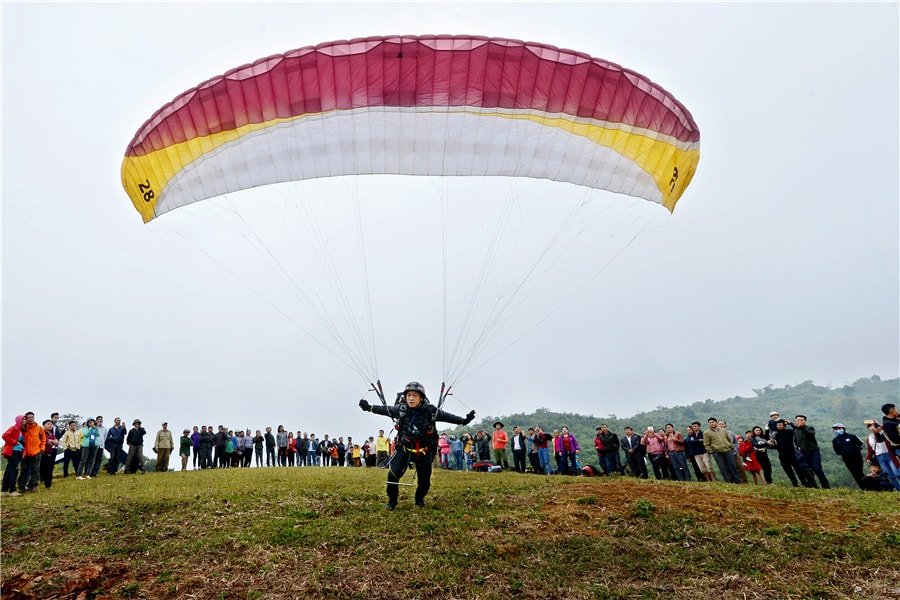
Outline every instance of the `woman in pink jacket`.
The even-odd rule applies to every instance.
[[[447,436],[444,432],[440,437],[438,441],[440,460],[440,467],[443,469],[449,469],[449,458],[451,450]]]
[[[557,461],[560,466],[560,474],[567,474],[577,476],[581,475],[580,469],[577,464],[577,454],[579,450],[578,440],[571,434],[567,426],[562,426],[560,435],[556,437],[554,443]]]
[[[21,494],[16,491],[16,481],[18,474],[18,468],[23,454],[24,446],[24,433],[20,427],[25,415],[18,415],[15,419],[15,424],[7,429],[2,436],[3,444],[2,456],[7,459],[6,469],[3,474],[2,485],[2,491],[3,495],[9,495],[18,496]]]

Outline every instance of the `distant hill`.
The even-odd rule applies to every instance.
[[[592,446],[596,426],[603,423],[621,436],[624,427],[630,425],[640,434],[649,424],[659,428],[670,422],[682,431],[693,421],[701,421],[705,430],[707,418],[714,417],[727,421],[730,431],[741,434],[756,425],[765,427],[770,412],[776,410],[786,419],[792,419],[797,414],[806,414],[810,425],[815,427],[822,452],[824,470],[833,484],[849,487],[856,487],[842,462],[834,453],[830,443],[833,436],[831,426],[837,422],[845,423],[848,432],[863,438],[867,433],[863,424],[864,419],[881,418],[880,407],[885,403],[900,404],[900,379],[883,380],[876,375],[839,388],[820,386],[809,380],[794,386],[789,385],[779,388],[771,386],[753,390],[756,395],[752,397],[737,396],[719,401],[709,399],[686,406],[661,407],[629,417],[582,415],[541,408],[530,414],[518,413],[501,416],[489,416],[464,428],[455,428],[454,433],[484,429],[490,432],[492,423],[498,420],[503,421],[509,433],[516,424],[524,427],[539,426],[550,431],[567,425],[581,444],[590,449],[582,454],[582,461],[592,465],[597,462]],[[787,481],[776,459],[773,463],[775,483]]]

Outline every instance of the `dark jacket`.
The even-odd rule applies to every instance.
[[[133,446],[142,446],[144,442],[144,437],[146,434],[145,428],[141,427],[134,427],[128,432],[126,440],[128,445]]]
[[[118,427],[113,426],[108,429],[105,441],[105,447],[108,451],[113,444],[121,446],[124,445],[126,436],[126,430],[125,425]]]
[[[527,442],[526,438],[523,433],[520,432],[518,435],[514,434],[510,439],[510,448],[513,448],[513,443],[512,438],[519,437],[519,446],[522,451],[527,451],[528,445],[527,447]]]
[[[815,427],[804,426],[802,427],[796,427],[793,433],[795,446],[802,452],[806,453],[819,450],[815,434]]]
[[[201,432],[199,435],[199,447],[202,449],[212,449],[214,442],[214,434],[208,432]]]
[[[641,437],[635,433],[630,436],[626,436],[621,445],[622,448],[627,454],[630,449],[634,450],[633,456],[643,457],[646,453],[646,447],[641,442]]]
[[[491,440],[489,436],[483,434],[481,438],[475,436],[474,443],[478,460],[490,460],[491,456]]]
[[[548,446],[553,440],[552,435],[545,432],[539,434],[535,434],[534,438],[533,443],[538,449],[543,448],[548,448]]]
[[[779,457],[790,457],[794,456],[795,449],[794,440],[794,431],[786,428],[780,431],[776,430],[774,439],[776,443],[776,447]]]
[[[892,447],[896,451],[900,450],[900,424],[900,420],[885,416],[882,420],[883,432],[889,447]]]
[[[703,440],[703,431],[695,432],[685,437],[685,442],[686,454],[691,457],[701,455],[706,453],[706,451]]]
[[[856,435],[846,433],[835,437],[832,442],[835,453],[841,456],[849,456],[854,454],[858,455],[865,445]]]
[[[391,406],[375,405],[371,406],[371,412],[385,416],[389,416],[397,422],[398,432],[397,441],[407,447],[428,447],[432,449],[436,448],[435,422],[440,421],[460,425],[468,424],[469,420],[438,409],[435,405],[422,403],[415,409],[411,409],[405,402]]]
[[[619,439],[616,433],[608,432],[609,433],[599,435],[603,448],[602,454],[613,454],[618,452],[620,448],[620,444]]]
[[[767,453],[769,446],[767,437],[764,431],[763,436],[751,435],[751,442],[754,449],[758,455]]]

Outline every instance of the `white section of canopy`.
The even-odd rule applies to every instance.
[[[527,119],[501,117],[467,108],[467,112],[425,112],[420,109],[375,109],[369,108],[303,117],[245,135],[190,163],[167,184],[157,205],[156,216],[202,199],[274,183],[357,174],[393,174],[431,176],[496,176],[527,177],[565,182],[635,196],[661,203],[662,195],[652,177],[627,158],[586,138]]]

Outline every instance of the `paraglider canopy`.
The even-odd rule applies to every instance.
[[[326,43],[264,58],[208,80],[164,105],[140,128],[127,148],[121,171],[124,188],[145,222],[177,207],[230,192],[280,182],[353,174],[476,175],[531,177],[571,183],[640,197],[673,209],[693,177],[699,158],[699,131],[689,112],[669,93],[637,73],[581,53],[537,43],[498,38],[441,35],[376,37]]]

